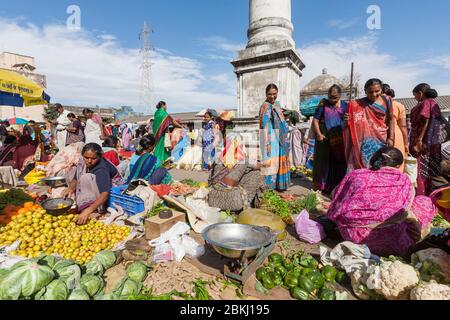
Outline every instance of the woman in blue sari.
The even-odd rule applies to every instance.
[[[267,99],[260,109],[261,148],[263,161],[262,173],[265,178],[266,187],[272,190],[285,191],[289,188],[290,180],[290,167],[289,158],[290,148],[288,136],[289,130],[282,110],[279,104],[276,100],[278,96],[278,89],[276,85],[270,84],[266,89],[266,95]]]
[[[139,143],[139,148],[143,149],[143,153],[132,167],[131,172],[127,180],[127,184],[128,184],[135,180],[141,179],[147,181],[150,185],[154,185],[167,184],[171,182],[172,178],[166,168],[162,168],[160,160],[152,154],[155,146],[155,139],[153,135],[143,136]]]

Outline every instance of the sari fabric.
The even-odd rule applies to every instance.
[[[135,180],[142,179],[146,181],[150,181],[154,173],[161,167],[161,163],[157,157],[151,154],[145,153],[139,159],[134,165],[128,178],[127,183],[128,184]],[[169,173],[167,171],[165,176],[162,180],[160,184],[165,184],[169,183],[172,179]]]
[[[122,136],[122,143],[123,149],[128,150],[129,150],[131,143],[132,134],[131,129],[127,126],[123,129]]]
[[[361,169],[370,167],[370,160],[377,151],[386,145],[388,134],[388,127],[386,123],[388,113],[391,120],[393,117],[392,110],[392,106],[387,106],[384,102],[383,105],[372,102],[366,98],[349,102],[348,112],[350,116],[348,126],[344,132],[345,148],[347,162],[349,170]]]
[[[288,189],[290,181],[290,165],[289,160],[290,148],[288,136],[289,130],[281,108],[278,102],[273,105],[265,101],[260,110],[261,146],[263,165],[262,173],[265,178],[266,188],[274,190],[284,191]]]
[[[214,130],[214,125],[215,125],[214,121],[210,120],[209,122],[203,125],[202,143],[203,155],[203,169],[207,169],[214,163],[215,153],[214,141],[215,137]]]
[[[0,148],[0,166],[5,166],[9,165],[15,168],[15,164],[13,163],[14,155],[14,151],[15,153],[17,146],[18,148],[17,144],[12,144],[8,145],[5,145]]]
[[[164,108],[161,108],[156,111],[154,116],[153,131],[155,134],[156,146],[154,150],[154,154],[158,159],[159,161],[163,162],[167,160],[170,156],[170,152],[166,151],[164,140],[166,132],[169,126],[173,121],[172,119]]]
[[[313,189],[323,191],[330,194],[340,183],[346,175],[347,165],[344,149],[343,128],[344,124],[343,117],[347,110],[347,103],[343,102],[339,107],[332,106],[328,104],[316,110],[315,118],[319,121],[321,132],[325,135],[326,140],[317,143],[314,156],[313,183]]]
[[[429,119],[429,125],[423,141],[424,151],[419,155],[414,154],[414,156],[418,157],[419,169],[418,185],[417,192],[424,195],[432,193],[432,179],[442,175],[441,164],[442,158],[440,138],[440,125],[441,111],[439,106],[434,99],[426,99],[411,110],[411,126],[412,128],[410,136],[410,151],[415,146],[419,137],[420,133],[423,129],[426,120]]]
[[[415,197],[414,188],[408,176],[393,168],[383,168],[377,171],[365,169],[356,170],[348,174],[336,190],[333,201],[328,210],[328,218],[335,222],[338,226],[343,239],[359,244],[366,244],[374,254],[385,256],[394,255],[403,256],[418,241],[417,234],[426,229],[429,225],[436,213],[436,208],[432,203],[430,198],[421,196]],[[414,221],[403,216],[409,211],[414,215]]]

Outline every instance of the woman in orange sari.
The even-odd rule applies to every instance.
[[[394,147],[401,151],[405,160],[407,158],[409,151],[408,133],[407,124],[406,110],[405,106],[397,101],[393,100],[393,114],[395,126],[395,136]],[[386,96],[392,99],[396,98],[395,97],[395,91],[387,84],[383,84],[383,92]],[[405,164],[403,164],[399,170],[404,173]]]
[[[370,168],[370,161],[373,155],[384,146],[394,146],[395,140],[395,121],[393,121],[393,113],[392,100],[384,96],[382,90],[382,81],[378,79],[369,79],[365,85],[366,98],[350,101],[348,108],[348,112],[343,119],[347,121],[347,125],[344,130],[344,138],[346,157],[348,166],[348,170],[352,171],[357,169]]]

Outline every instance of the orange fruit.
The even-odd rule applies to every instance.
[[[25,204],[24,202],[23,208],[27,209],[31,209],[34,205],[34,203],[32,202],[26,202]]]
[[[17,211],[19,215],[21,215],[27,213],[29,210],[25,208],[22,208]]]

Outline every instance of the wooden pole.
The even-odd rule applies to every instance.
[[[354,62],[351,63],[351,67],[350,84],[350,95],[349,100],[350,102],[353,98],[353,87],[354,83],[353,85],[354,79]]]

